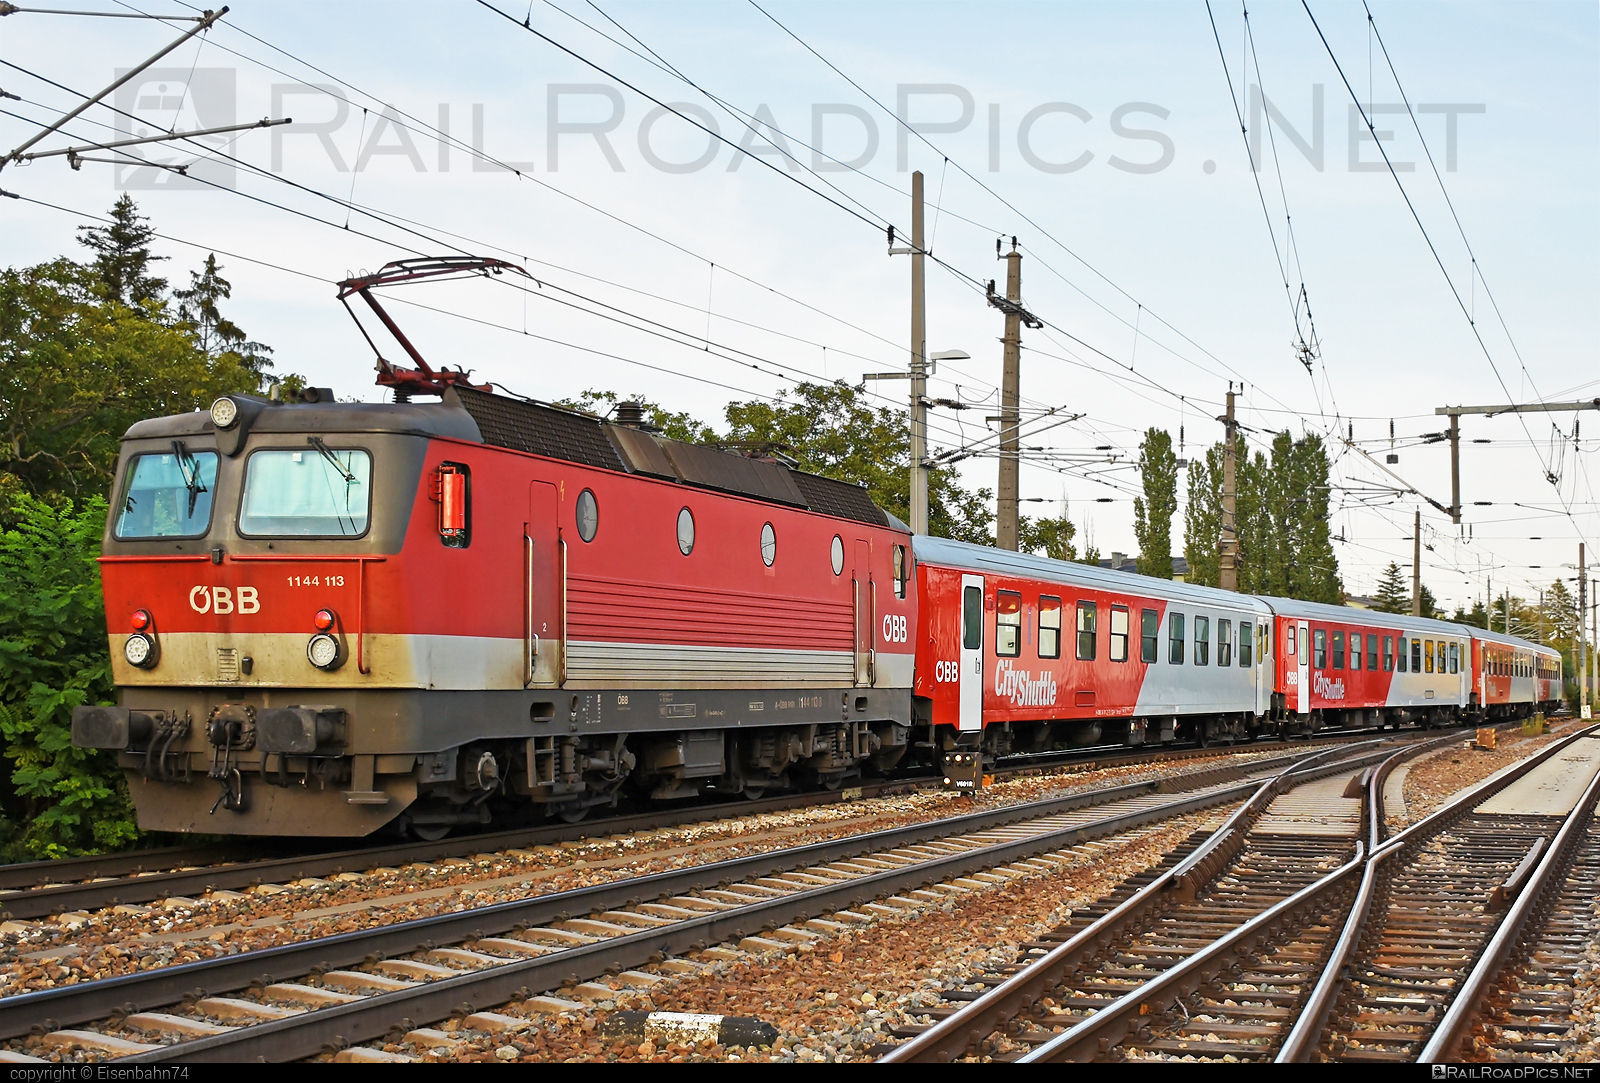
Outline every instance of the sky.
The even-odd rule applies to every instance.
[[[940,366],[928,393],[969,407],[932,412],[934,448],[976,450],[958,465],[969,485],[993,487],[1003,315],[985,302],[985,283],[1006,276],[995,241],[1021,246],[1024,305],[1045,324],[1022,335],[1024,513],[1068,513],[1100,551],[1133,553],[1138,444],[1149,427],[1168,429],[1191,459],[1223,436],[1219,417],[1231,381],[1247,445],[1261,450],[1276,431],[1322,435],[1335,459],[1331,522],[1346,591],[1367,595],[1390,560],[1410,571],[1413,510],[1423,510],[1423,579],[1447,606],[1504,590],[1533,597],[1600,539],[1600,411],[1462,418],[1462,525],[1426,501],[1451,502],[1442,406],[1577,401],[1600,395],[1595,326],[1600,291],[1600,8],[1593,3],[1370,3],[1239,5],[1191,3],[705,3],[517,0],[355,3],[240,1],[208,32],[190,39],[30,151],[289,117],[292,124],[159,145],[7,164],[1,182],[0,255],[13,268],[76,252],[75,232],[127,191],[160,234],[161,272],[179,286],[214,251],[234,289],[224,313],[273,350],[277,370],[374,402],[373,353],[336,298],[336,281],[401,258],[469,254],[502,258],[529,274],[405,287],[387,294],[390,310],[427,360],[547,401],[595,389],[638,394],[720,426],[727,402],[782,394],[797,382],[905,370],[909,352],[910,259],[888,253],[887,227],[909,234],[911,171],[925,174],[928,348],[971,355]],[[1,134],[2,153],[172,42],[192,24],[21,12],[0,19]],[[194,14],[179,0],[63,0],[54,6],[119,13]],[[868,384],[886,406],[904,403],[905,381]],[[404,355],[366,318],[386,358]]]

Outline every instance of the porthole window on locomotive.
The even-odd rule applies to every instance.
[[[689,508],[685,507],[680,510],[677,521],[677,540],[679,548],[683,555],[688,556],[692,552],[695,542],[695,525],[693,515]]]
[[[831,562],[833,573],[837,576],[842,574],[844,563],[844,547],[840,536],[835,535],[832,541],[831,550]]]
[[[775,561],[776,549],[776,539],[773,525],[769,522],[763,525],[760,536],[760,549],[763,562],[767,567],[771,567]]]
[[[590,489],[584,489],[577,498],[575,509],[576,524],[580,538],[587,543],[593,541],[598,529],[598,508],[596,499]]]

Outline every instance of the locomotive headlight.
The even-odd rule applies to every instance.
[[[225,430],[233,426],[237,420],[239,411],[237,405],[231,398],[221,397],[214,401],[210,409],[211,418],[216,429]]]
[[[154,639],[142,633],[136,633],[129,636],[125,643],[124,652],[126,661],[135,667],[146,669],[154,667],[158,659],[158,652]]]
[[[331,635],[323,633],[314,636],[308,641],[307,652],[308,660],[317,668],[330,671],[336,669],[342,664],[344,652],[338,639]]]

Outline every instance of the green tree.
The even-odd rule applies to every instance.
[[[234,364],[254,374],[258,380],[272,367],[271,348],[251,340],[239,326],[221,314],[218,303],[231,297],[231,284],[222,276],[214,253],[208,255],[201,272],[190,272],[191,282],[189,289],[173,290],[173,297],[178,303],[179,318],[193,325],[197,334],[201,351],[211,358],[225,357]]]
[[[1343,591],[1332,543],[1330,517],[1330,464],[1321,437],[1313,434],[1291,443],[1284,465],[1295,500],[1296,513],[1292,517],[1292,558],[1288,566],[1291,597],[1337,605],[1342,603]]]
[[[1177,510],[1177,458],[1173,451],[1170,434],[1160,429],[1150,427],[1141,443],[1139,465],[1143,494],[1134,501],[1134,531],[1140,546],[1137,567],[1140,574],[1167,579],[1173,578],[1171,532],[1172,519]]]
[[[1062,561],[1078,561],[1078,555],[1075,543],[1076,528],[1064,511],[1060,516],[1032,518],[1023,515],[1019,521],[1019,547],[1022,552],[1031,553]]]
[[[80,227],[79,243],[96,253],[92,265],[97,291],[104,300],[138,308],[147,303],[159,304],[167,281],[149,274],[149,266],[168,257],[154,255],[148,246],[155,232],[139,212],[131,197],[124,193],[110,209],[111,225],[107,227]]]
[[[1475,600],[1470,609],[1461,606],[1457,607],[1455,612],[1449,619],[1455,623],[1470,625],[1480,628],[1487,628],[1487,610],[1481,600]]]
[[[1390,563],[1383,573],[1373,599],[1372,607],[1375,611],[1394,614],[1402,614],[1409,613],[1411,609],[1411,592],[1409,583],[1396,561]]]
[[[1184,520],[1184,553],[1189,569],[1186,582],[1215,587],[1220,585],[1220,544],[1222,521],[1222,484],[1225,448],[1219,443],[1207,449],[1203,457],[1191,460],[1187,470],[1187,498]]]
[[[55,508],[24,493],[15,495],[10,513],[18,525],[0,535],[0,728],[13,769],[0,793],[9,837],[4,847],[12,860],[91,853],[128,845],[138,837],[133,812],[114,754],[72,747],[69,717],[74,706],[113,701],[98,563],[99,544],[108,506],[97,495],[79,504],[67,498]]]
[[[102,298],[94,271],[64,259],[37,266],[0,272],[0,472],[15,476],[22,487],[36,494],[107,492],[118,455],[120,435],[136,420],[205,408],[219,393],[255,390],[256,377],[231,354],[207,357],[186,325],[172,326],[155,318],[150,305],[138,310]]]
[[[615,391],[590,389],[584,391],[575,399],[558,400],[555,405],[604,417],[611,415],[619,402],[636,402],[642,407],[647,425],[669,438],[689,443],[712,444],[718,440],[715,430],[685,412],[672,412],[641,395],[619,396]]]

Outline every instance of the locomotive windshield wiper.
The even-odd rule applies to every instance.
[[[357,479],[326,445],[320,437],[309,435],[308,440],[319,452],[326,461],[331,464],[344,480],[348,486],[356,483]]]
[[[173,453],[177,460],[180,474],[183,478],[188,495],[188,508],[186,518],[193,518],[198,496],[208,490],[200,478],[198,463],[182,441],[174,440],[172,444]]]

